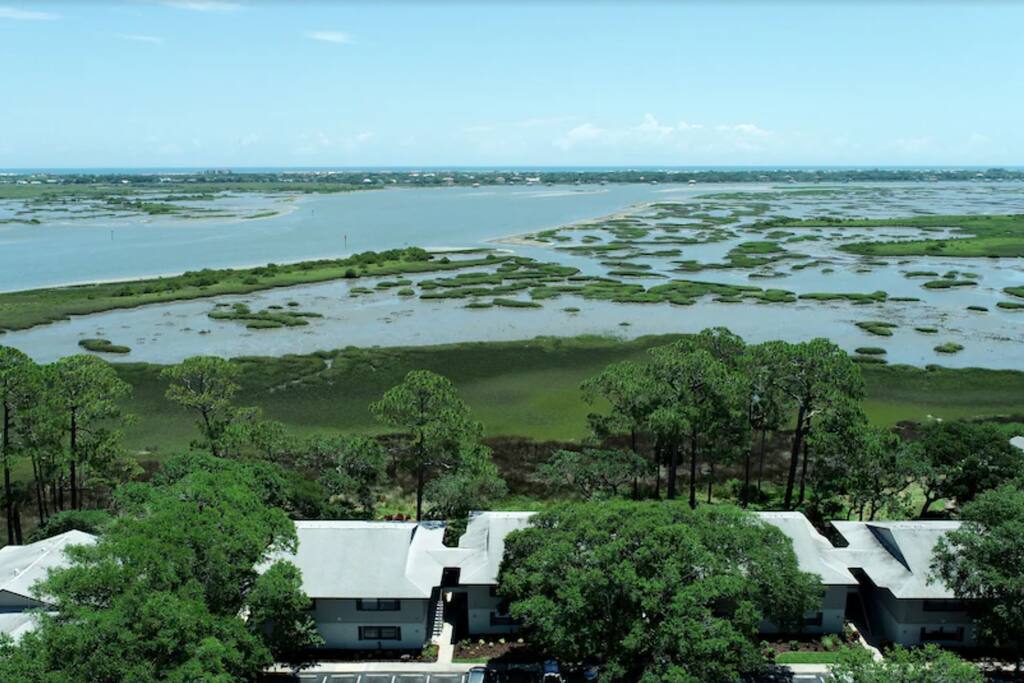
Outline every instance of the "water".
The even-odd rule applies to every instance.
[[[596,187],[586,186],[395,189],[308,196],[285,202],[285,197],[251,196],[231,197],[227,205],[251,215],[270,209],[284,212],[276,217],[261,219],[183,219],[172,216],[72,219],[65,215],[48,217],[43,225],[0,224],[0,292],[67,284],[171,274],[204,268],[250,266],[340,256],[356,252],[412,246],[435,247],[476,247],[486,240],[560,225],[617,211],[632,204],[666,197],[662,187],[647,185],[609,185]],[[708,188],[679,187],[667,194],[689,197]],[[210,206],[191,201],[187,206]]]
[[[691,245],[663,245],[682,249],[682,256],[634,259],[669,277],[785,289],[798,293],[886,291],[890,297],[919,297],[921,301],[860,305],[803,301],[794,304],[716,303],[708,297],[692,306],[615,304],[567,296],[543,301],[542,309],[466,309],[466,300],[425,300],[398,297],[394,289],[351,298],[351,287],[373,287],[377,281],[343,281],[83,316],[1,337],[2,343],[20,347],[42,362],[80,351],[77,340],[99,336],[133,348],[124,360],[170,363],[191,355],[276,355],[359,346],[395,346],[526,339],[542,335],[602,334],[627,338],[648,334],[694,331],[723,324],[753,342],[769,339],[802,340],[826,335],[850,351],[860,346],[883,346],[891,363],[1021,368],[1024,312],[996,309],[996,302],[1008,300],[1003,287],[1024,285],[1024,259],[960,259],[936,257],[885,260],[885,265],[835,250],[838,244],[857,239],[908,239],[937,234],[894,228],[819,230],[824,239],[786,244],[787,249],[827,263],[801,270],[790,268],[796,261],[781,261],[766,267],[675,273],[673,260],[721,261],[735,244],[766,238],[742,228],[767,215],[813,216],[831,213],[854,216],[884,216],[919,213],[1024,213],[1024,185],[971,186],[885,185],[880,193],[854,186],[837,196],[789,194],[764,186],[722,187],[632,186],[394,190],[303,198],[294,205],[276,197],[245,196],[228,199],[248,211],[295,206],[291,212],[266,220],[245,221],[117,218],[116,239],[102,248],[75,250],[66,245],[58,264],[52,254],[36,254],[29,244],[94,243],[111,222],[98,220],[53,222],[43,226],[0,226],[0,239],[28,240],[22,249],[38,261],[34,268],[10,260],[7,242],[0,242],[0,258],[17,272],[0,275],[10,288],[72,280],[104,279],[198,268],[340,255],[337,235],[348,235],[348,251],[406,246],[462,247],[488,244],[542,260],[571,264],[590,276],[607,274],[602,257],[558,251],[565,243],[531,244],[516,240],[495,246],[493,238],[539,231],[619,211],[639,202],[689,200],[703,194],[755,190],[770,207],[761,217],[748,216],[727,227],[737,234],[723,241]],[[323,314],[304,327],[249,331],[237,322],[211,320],[207,315],[216,304],[245,303],[255,310],[297,302],[298,309]],[[924,278],[907,278],[907,271],[966,272],[977,276],[977,286],[942,290],[923,289]],[[882,319],[898,324],[892,337],[871,336],[853,323]],[[966,349],[955,355],[938,354],[933,347],[943,342],[960,342]],[[713,199],[714,204],[736,209],[755,199]],[[566,231],[576,245],[594,229]],[[629,279],[648,286],[667,281],[653,278]],[[783,277],[751,278],[751,273],[773,271]],[[941,333],[927,336],[914,327],[937,327]],[[987,306],[989,313],[968,312],[967,306]],[[414,282],[439,276],[427,274],[411,278]]]

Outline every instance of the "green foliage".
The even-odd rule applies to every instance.
[[[783,534],[734,508],[718,507],[691,511],[683,504],[668,502],[632,503],[607,501],[559,506],[534,516],[532,527],[508,536],[498,592],[509,601],[511,614],[520,619],[530,641],[561,661],[601,660],[603,680],[710,682],[727,682],[761,670],[766,663],[755,639],[762,618],[787,626],[797,625],[818,600],[816,578],[800,572],[790,543]]]
[[[958,598],[976,601],[981,636],[990,643],[1006,649],[1019,666],[1024,664],[1024,491],[1019,481],[979,495],[976,501],[965,506],[961,515],[965,525],[946,534],[937,547],[933,567]]]
[[[1017,476],[1020,471],[1020,453],[996,425],[963,421],[927,422],[913,446],[917,465],[916,479],[920,484],[926,500],[920,514],[925,514],[932,503],[941,499],[954,499],[961,505],[975,499],[980,493],[997,487]]]
[[[948,354],[953,354],[957,353],[965,348],[963,345],[953,342],[948,342],[935,346],[934,349],[937,353]]]
[[[875,660],[870,651],[856,646],[841,649],[838,653],[838,660],[831,668],[831,678],[838,683],[982,683],[985,679],[977,667],[954,654],[933,644],[915,649],[908,649],[897,646],[887,651],[883,659]]]
[[[54,571],[37,587],[39,596],[55,607],[55,615],[42,617],[39,630],[26,636],[19,647],[0,651],[0,679],[45,683],[164,681],[250,681],[277,657],[285,658],[299,648],[317,644],[294,566],[270,561],[274,552],[296,547],[294,525],[282,511],[265,506],[259,487],[244,466],[212,459],[206,466],[156,485],[126,485],[119,493],[116,501],[123,514],[108,526],[95,545],[68,548],[70,566]],[[252,616],[247,623],[239,615],[246,611]]]
[[[41,525],[30,534],[27,540],[31,543],[73,530],[77,530],[93,534],[100,534],[113,519],[110,513],[104,510],[66,510],[52,515]]]
[[[177,365],[165,368],[161,373],[161,378],[169,383],[165,398],[189,410],[199,413],[199,427],[207,446],[214,455],[219,455],[221,446],[220,442],[226,430],[237,413],[231,402],[239,387],[237,383],[241,370],[236,364],[221,358],[210,356],[197,356],[189,358]]]
[[[471,419],[468,408],[459,396],[450,380],[430,371],[418,370],[407,373],[402,383],[388,390],[381,399],[370,406],[371,412],[383,423],[403,430],[404,437],[400,456],[403,464],[415,472],[417,485],[417,520],[423,517],[423,503],[428,479],[437,471],[444,471],[444,477],[459,477],[433,486],[432,492],[437,495],[436,508],[438,512],[458,506],[453,490],[468,493],[466,486],[479,485],[484,492],[495,493],[502,488],[496,470],[490,462],[488,453],[481,451],[477,445],[482,433],[482,426]]]
[[[340,515],[357,514],[368,517],[373,515],[381,489],[387,482],[387,452],[377,440],[369,437],[356,435],[334,437],[316,436],[308,440],[299,457],[300,464],[313,473],[331,499],[331,505],[340,507]]]
[[[582,452],[563,450],[557,451],[548,462],[539,468],[538,474],[541,479],[556,486],[567,486],[585,500],[601,497],[615,497],[638,478],[644,478],[650,474],[651,468],[647,460],[631,451],[606,451],[591,449],[586,449]]]

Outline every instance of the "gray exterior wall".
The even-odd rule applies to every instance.
[[[467,594],[469,625],[469,634],[512,634],[519,628],[514,624],[492,624],[492,614],[500,619],[502,613],[499,606],[502,600],[498,597],[491,595],[490,586],[485,585],[460,587],[456,590],[463,591]]]
[[[845,619],[846,600],[849,590],[847,586],[825,586],[822,601],[821,609],[808,613],[804,616],[812,622],[816,622],[820,613],[820,624],[808,623],[801,629],[800,633],[807,634],[837,634],[842,632]],[[776,625],[765,620],[760,626],[759,631],[763,634],[778,634],[779,630]]]
[[[353,599],[316,599],[312,612],[318,631],[325,641],[324,649],[420,649],[426,644],[428,637],[426,630],[429,606],[429,599],[402,599],[399,611],[357,611],[357,601]],[[401,630],[401,640],[360,640],[359,630],[360,626],[398,626]]]
[[[931,642],[949,647],[969,647],[976,644],[973,621],[965,611],[925,611],[925,600],[897,600],[888,590],[874,589],[865,593],[865,606],[869,610],[873,629],[879,629],[878,633],[873,634],[895,643],[910,646]],[[959,628],[963,629],[963,640],[931,637],[926,633],[922,640],[922,628],[927,632],[956,632]]]

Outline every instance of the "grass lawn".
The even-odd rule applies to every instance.
[[[585,403],[579,390],[580,383],[614,361],[645,358],[646,348],[670,342],[674,336],[655,336],[628,342],[592,337],[499,343],[468,343],[444,346],[383,349],[350,349],[318,355],[241,359],[243,370],[238,404],[262,407],[266,417],[282,421],[301,434],[334,431],[377,433],[384,430],[368,412],[368,406],[412,369],[429,369],[450,377],[489,436],[516,436],[539,440],[578,440],[588,435],[586,415],[596,408]],[[970,369],[921,369],[904,366],[861,366],[867,385],[866,411],[875,424],[890,425],[903,420],[924,420],[930,415],[947,419],[1024,415],[1024,372]],[[158,376],[161,366],[142,364],[115,364],[122,377],[136,388],[125,407],[139,418],[125,433],[128,447],[153,452],[156,457],[186,447],[196,434],[193,417],[164,399],[165,386]]]

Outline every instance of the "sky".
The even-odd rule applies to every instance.
[[[1024,3],[1011,1],[711,2],[450,2],[198,0],[44,1],[0,0],[0,168],[345,166],[916,165],[1024,165],[1024,57],[1020,50]]]

